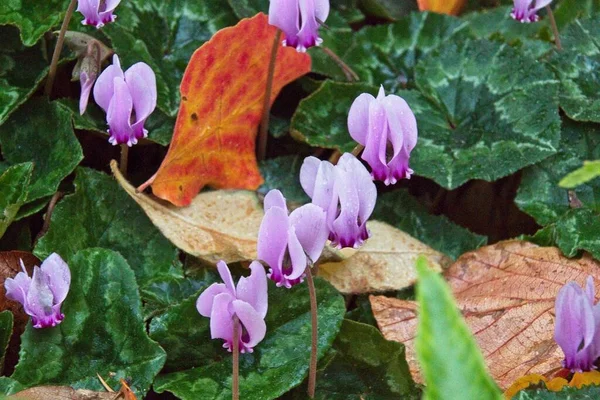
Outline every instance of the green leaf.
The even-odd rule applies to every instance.
[[[487,237],[475,234],[466,229],[455,224],[444,216],[437,216],[429,214],[426,208],[422,205],[404,189],[399,189],[379,196],[373,215],[373,219],[384,221],[395,226],[399,229],[418,239],[432,248],[444,253],[455,259],[466,252],[487,244]]]
[[[0,176],[0,237],[2,237],[8,227],[14,220],[21,206],[26,202],[29,189],[29,185],[33,170],[33,163],[22,163],[9,168]]]
[[[584,250],[592,254],[593,257],[600,261],[600,238],[598,234],[600,231],[600,214],[596,211],[585,208],[578,208],[569,211],[560,216],[556,222],[547,226],[536,233],[534,236],[527,239],[541,245],[550,246],[555,245],[559,247],[566,257],[574,257],[579,255],[580,251]]]
[[[368,15],[391,20],[398,19],[408,14],[412,11],[419,11],[415,1],[403,0],[361,0],[361,5],[367,15]]]
[[[82,149],[73,131],[70,114],[56,103],[49,103],[45,98],[33,98],[18,109],[0,129],[0,143],[5,161],[14,164],[33,161],[34,168],[27,200],[29,202],[54,194],[60,182],[71,173],[83,158]]]
[[[585,386],[580,389],[567,386],[558,392],[552,392],[544,389],[528,390],[522,391],[516,394],[513,398],[513,400],[594,400],[600,398],[600,386],[591,385],[589,386]]]
[[[158,108],[172,118],[177,112],[180,100],[179,85],[185,69],[192,53],[221,28],[235,24],[237,19],[226,1],[206,1],[184,0],[173,2],[165,2],[161,0],[131,0],[121,3],[118,9],[118,22],[103,27],[103,32],[111,39],[112,47],[120,57],[125,69],[136,63],[142,61],[150,65],[156,74],[158,94]]]
[[[416,113],[419,129],[419,141],[410,163],[417,174],[431,178],[443,187],[454,189],[472,178],[492,181],[511,174],[526,166],[536,163],[556,153],[560,134],[560,121],[558,113],[558,83],[549,69],[534,58],[502,43],[485,40],[472,40],[460,41],[452,40],[431,53],[418,64],[416,76],[417,86],[426,98],[427,103],[413,93],[401,92]]]
[[[600,131],[596,124],[582,124],[564,118],[558,153],[542,162],[524,170],[521,182],[515,202],[520,209],[535,218],[536,222],[541,225],[546,225],[554,222],[571,209],[569,198],[569,191],[558,186],[559,182],[566,174],[579,167],[585,159],[600,159]],[[576,187],[573,191],[583,206],[600,212],[600,180],[596,179]]]
[[[269,4],[269,0],[227,0],[229,4],[238,18],[248,18],[253,16],[260,12],[268,14]]]
[[[267,332],[265,339],[255,348],[253,353],[240,355],[240,396],[247,400],[267,400],[277,398],[302,382],[307,373],[310,355],[310,308],[307,284],[298,285],[288,290],[280,288],[269,282],[269,310],[266,318]],[[209,319],[201,317],[195,310],[195,296],[153,320],[150,327],[151,336],[164,346],[168,355],[168,365],[172,368],[196,365],[195,368],[158,376],[154,388],[158,392],[170,391],[182,400],[208,399],[226,399],[231,397],[231,355],[221,348],[219,341],[210,341]],[[331,345],[339,330],[345,311],[344,300],[331,285],[316,277],[315,281],[318,303],[319,357],[323,356]],[[187,353],[182,353],[187,342]],[[200,354],[209,355],[199,359]]]
[[[0,399],[3,399],[2,394],[6,395],[10,395],[18,392],[25,389],[25,387],[15,380],[8,377],[2,376],[0,379]]]
[[[44,33],[56,26],[60,25],[66,12],[70,0],[47,0],[43,1],[33,0],[5,0],[0,3],[0,25],[4,25],[8,24],[17,26],[20,30],[23,43],[27,46],[32,46],[42,37]]]
[[[13,331],[13,315],[11,311],[7,310],[0,312],[0,372],[3,371],[6,351]]]
[[[123,191],[112,177],[100,172],[84,168],[78,168],[75,182],[75,193],[64,198],[56,207],[52,215],[49,230],[39,241],[34,251],[37,256],[43,259],[53,252],[57,252],[68,262],[78,251],[92,247],[101,247],[113,249],[124,256],[135,273],[138,283],[142,288],[154,281],[173,278],[183,278],[177,250],[154,226],[137,204]]]
[[[357,144],[350,136],[347,129],[347,113],[354,99],[362,93],[376,93],[378,88],[360,83],[339,83],[328,80],[323,83],[319,89],[301,101],[291,121],[290,132],[295,139],[303,141],[314,147],[336,148],[343,152],[351,152]]]
[[[594,14],[600,12],[600,0],[561,0],[556,6],[554,13],[559,30],[560,30],[569,23],[577,19],[581,19],[592,16]]]
[[[95,390],[104,390],[96,374],[100,374],[112,387],[118,387],[120,378],[131,378],[131,387],[141,397],[147,392],[154,378],[164,365],[166,356],[164,350],[147,336],[141,312],[141,303],[134,274],[124,258],[116,252],[104,249],[88,249],[78,253],[70,259],[69,266],[71,270],[72,280],[69,294],[61,309],[66,318],[56,328],[36,329],[29,322],[21,339],[20,360],[12,377],[27,387],[42,385],[64,385]]]
[[[323,31],[324,45],[331,49],[351,68],[356,72],[361,81],[377,86],[382,85],[388,90],[393,92],[408,86],[414,87],[414,70],[418,61],[432,50],[449,39],[467,31],[465,22],[450,16],[425,12],[423,13],[412,13],[395,23],[364,28],[357,32],[353,32],[349,29],[345,32],[334,29],[330,31]],[[340,67],[329,57],[320,57],[313,61],[313,71],[341,80],[346,80],[345,75],[341,73]],[[311,54],[322,53],[322,49],[316,48]]]
[[[352,321],[346,319],[332,347],[335,354],[324,370],[320,370],[317,378],[316,399],[347,400],[411,399],[420,399],[420,393],[412,379],[406,360],[404,345],[397,342],[387,341],[376,327]],[[298,389],[298,398],[303,398]]]
[[[419,315],[415,347],[426,387],[423,399],[438,399],[451,400],[476,399],[480,400],[493,399],[503,399],[502,393],[487,372],[483,357],[469,329],[457,308],[449,288],[440,275],[430,269],[425,257],[421,257],[416,261],[419,278],[417,288],[417,298],[419,305]]]
[[[559,186],[563,188],[574,188],[590,181],[600,176],[600,159],[595,161],[584,161],[584,165],[580,168],[570,173],[566,176],[559,182]]]
[[[583,20],[576,20],[561,31],[561,38],[564,50],[556,53],[550,61],[560,80],[560,106],[570,118],[579,121],[600,122],[600,100],[597,95],[600,90],[600,76],[597,72],[600,68],[600,43],[596,40],[600,35],[600,14],[592,18]]]
[[[48,61],[44,57],[43,46],[41,42],[32,47],[25,47],[20,41],[17,28],[9,26],[0,26],[0,41],[2,45],[0,49],[0,126],[4,123],[13,111],[33,94],[47,72]],[[4,5],[0,5],[1,10]]]
[[[286,199],[290,202],[301,204],[310,202],[310,198],[306,194],[302,188],[299,181],[299,171],[305,157],[298,155],[290,155],[269,159],[261,162],[259,167],[265,183],[259,188],[259,192],[264,194],[273,189],[279,189],[283,194]]]

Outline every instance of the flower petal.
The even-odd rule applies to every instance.
[[[148,116],[153,112],[156,107],[157,99],[156,77],[152,69],[146,63],[140,62],[130,67],[124,74],[127,85],[133,101],[133,107],[135,111],[136,120],[132,125],[135,134],[137,139],[141,138],[145,136],[143,125]]]
[[[357,190],[353,182],[354,177],[340,168],[335,168],[335,192],[339,195],[340,211],[339,215],[333,222],[333,230],[334,239],[331,241],[340,248],[347,247],[358,247],[362,242],[360,239],[360,227],[358,219],[359,218],[360,202]]]
[[[254,347],[264,339],[266,332],[266,325],[264,320],[260,313],[255,310],[250,304],[240,300],[234,300],[232,304],[233,312],[237,315],[247,334],[247,336],[242,334],[242,341],[247,352],[252,352],[252,348]]]
[[[380,100],[370,102],[369,109],[369,127],[364,150],[361,157],[364,160],[370,165],[374,179],[383,181],[387,179],[388,175],[388,170],[386,157],[387,141],[387,132],[388,128],[385,110]]]
[[[266,273],[262,264],[257,261],[253,261],[250,266],[251,273],[249,277],[241,277],[237,286],[237,299],[241,300],[251,305],[263,319],[266,315],[268,307],[268,290]]]
[[[330,0],[314,0],[315,4],[315,17],[319,19],[321,22],[325,22],[327,20],[330,10]]]
[[[113,22],[116,18],[113,14],[113,12],[119,4],[121,0],[105,0],[103,3],[104,6],[102,10],[100,10],[99,14],[100,20],[104,23]]]
[[[289,270],[285,271],[284,275],[286,288],[291,288],[293,285],[292,281],[302,277],[307,267],[307,258],[303,248],[296,235],[293,226],[288,232],[288,248],[291,265],[291,271]]]
[[[347,124],[350,135],[353,139],[364,146],[367,140],[367,135],[369,131],[369,106],[375,99],[373,96],[367,93],[363,93],[356,98],[352,104],[349,111]]]
[[[313,156],[310,156],[305,158],[301,167],[300,172],[300,182],[303,189],[308,196],[312,198],[314,194],[314,190],[318,171],[321,164],[321,160]]]
[[[545,7],[551,3],[553,1],[551,0],[536,0],[535,2],[535,6],[533,9],[534,13],[535,12]]]
[[[257,248],[257,255],[258,259],[264,261],[271,269],[269,278],[277,282],[282,278],[282,266],[283,260],[287,246],[287,242],[289,226],[289,221],[287,211],[279,207],[271,207],[265,214],[261,223],[259,230]]]
[[[6,297],[11,300],[16,301],[20,303],[24,306],[26,302],[26,298],[31,284],[31,277],[28,276],[26,272],[20,272],[13,278],[7,278],[4,283],[5,288],[6,292]]]
[[[80,77],[81,90],[80,97],[79,107],[80,115],[84,114],[87,107],[92,88],[94,84],[94,79],[88,76],[87,72],[81,72]]]
[[[207,317],[211,316],[214,299],[216,296],[222,293],[226,293],[233,294],[226,288],[225,284],[219,283],[213,283],[201,293],[196,302],[196,307],[200,315]]]
[[[48,285],[48,279],[45,273],[37,266],[34,269],[30,287],[26,297],[26,301],[24,307],[25,312],[34,319],[34,325],[38,325],[37,320],[44,322],[53,315],[54,296]],[[42,326],[35,326],[38,327],[49,326],[45,324]]]
[[[269,24],[276,26],[284,32],[286,37],[286,44],[295,48],[298,40],[297,36],[299,29],[299,9],[298,0],[270,0],[269,13]]]
[[[127,86],[123,78],[115,77],[113,83],[114,91],[114,95],[110,102],[107,113],[107,122],[109,126],[109,131],[111,138],[108,140],[113,144],[122,144],[127,143],[128,145],[132,144],[133,132],[130,122],[133,108],[133,102]]]
[[[370,217],[375,207],[377,198],[377,189],[368,171],[360,161],[350,153],[346,153],[340,158],[341,167],[345,169],[348,175],[352,177],[353,184],[357,189],[357,193],[359,201],[359,210],[358,217],[362,227]]]
[[[233,336],[233,316],[230,311],[230,305],[235,299],[228,293],[222,293],[215,296],[214,299],[210,317],[210,321],[211,339],[222,339],[226,341],[224,347],[229,349],[230,352]]]
[[[382,102],[385,109],[390,135],[388,138],[394,148],[394,156],[398,153],[396,149],[400,150],[403,146],[409,153],[413,150],[417,143],[418,134],[417,123],[415,116],[412,110],[404,99],[395,95],[389,95]]]
[[[66,262],[56,253],[53,253],[44,260],[40,268],[42,272],[46,275],[49,288],[52,292],[54,299],[54,304],[61,304],[65,299],[69,291],[71,280],[71,275],[70,270]]]
[[[300,10],[300,19],[302,24],[298,33],[298,44],[296,47],[298,51],[302,52],[309,48],[319,44],[320,40],[318,34],[319,25],[316,20],[315,0],[299,0],[298,2]]]
[[[229,292],[230,292],[232,296],[236,297],[236,291],[234,282],[231,273],[227,264],[222,260],[217,263],[217,268],[221,278]]]
[[[264,203],[263,204],[265,213],[272,207],[278,207],[284,209],[287,215],[288,212],[286,204],[286,200],[281,192],[277,189],[273,189],[268,192],[264,199]]]
[[[304,251],[313,263],[317,261],[322,252],[328,237],[329,232],[326,223],[326,214],[321,208],[313,204],[307,204],[298,208],[291,213],[289,217],[290,222],[290,226],[294,227],[295,234]]]
[[[83,25],[89,25],[96,26],[100,21],[100,17],[98,13],[99,4],[100,0],[78,0],[78,6],[76,11],[80,12],[84,16],[84,20],[82,22]]]
[[[114,78],[117,77],[124,78],[124,74],[120,65],[119,57],[115,54],[113,57],[113,64],[107,67],[99,76],[93,90],[94,98],[95,102],[106,112],[108,111],[111,100],[114,95]]]

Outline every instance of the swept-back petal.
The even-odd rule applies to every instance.
[[[551,3],[553,1],[551,0],[535,0],[535,5],[533,9],[534,11],[535,12],[545,7]]]
[[[7,278],[4,283],[6,292],[6,297],[11,300],[16,301],[20,303],[24,306],[26,301],[26,297],[30,287],[31,283],[31,277],[28,276],[26,272],[20,272],[13,278]]]
[[[300,172],[300,182],[303,189],[309,197],[313,197],[316,180],[318,171],[321,164],[321,160],[313,156],[310,156],[305,158],[301,167]]]
[[[357,189],[354,184],[354,177],[346,171],[340,168],[335,168],[335,192],[339,195],[340,211],[339,216],[333,221],[333,231],[335,238],[332,242],[339,247],[357,247],[361,244],[360,237],[359,213],[360,207],[360,199],[358,195]]]
[[[70,270],[66,262],[56,253],[53,253],[45,259],[40,268],[42,272],[46,275],[49,288],[51,290],[54,297],[54,304],[59,304],[64,301],[69,291],[71,280],[71,275]]]
[[[84,114],[87,107],[89,101],[89,97],[95,80],[89,76],[87,72],[81,72],[80,77],[81,92],[80,97],[79,107],[80,115]]]
[[[367,140],[367,136],[369,132],[369,110],[371,102],[375,101],[375,98],[371,95],[367,93],[363,93],[356,98],[352,104],[349,111],[347,124],[350,135],[353,139],[362,145],[365,145]]]
[[[110,102],[107,113],[107,122],[109,126],[110,139],[109,140],[113,145],[126,143],[132,145],[133,131],[130,123],[133,107],[133,102],[127,86],[123,78],[119,77],[115,77],[113,82],[114,94]]]
[[[288,232],[289,228],[289,221],[287,211],[279,207],[271,207],[265,214],[261,223],[259,230],[257,248],[257,255],[258,259],[264,261],[271,269],[270,278],[277,282],[282,276],[282,265],[287,245]]]
[[[113,64],[107,67],[99,76],[94,87],[93,93],[95,102],[106,112],[108,111],[111,100],[114,94],[114,78],[119,77],[124,79],[124,74],[120,65],[119,57],[115,54],[113,57]]]
[[[276,26],[285,33],[287,45],[295,47],[297,43],[297,36],[299,29],[299,9],[298,0],[270,0],[269,11],[269,24]]]
[[[416,145],[418,135],[417,122],[414,114],[406,101],[400,97],[395,95],[388,95],[382,102],[385,110],[388,123],[389,133],[388,140],[392,143],[394,150],[394,157],[398,154],[399,150],[403,147],[410,153]]]
[[[250,266],[251,273],[249,277],[241,277],[237,286],[237,299],[244,301],[252,306],[263,319],[266,315],[268,307],[268,289],[266,273],[262,264],[257,261],[253,261]]]
[[[298,44],[296,48],[299,52],[303,52],[307,49],[316,45],[320,44],[321,41],[318,35],[319,24],[316,20],[315,0],[299,0],[298,2],[300,10],[301,27],[298,33]]]
[[[228,293],[233,295],[227,288],[225,284],[219,283],[214,283],[211,285],[201,293],[196,302],[196,307],[199,313],[200,314],[205,317],[209,317],[211,316],[214,299],[216,296],[222,293]]]
[[[233,311],[238,317],[245,330],[247,335],[242,335],[242,342],[245,348],[241,351],[252,352],[253,348],[264,339],[266,332],[266,325],[262,316],[249,304],[240,300],[235,300],[232,304]]]
[[[234,282],[231,273],[227,264],[222,260],[217,263],[217,269],[220,275],[220,276],[229,292],[230,292],[232,296],[236,297],[236,290]]]
[[[320,256],[327,240],[329,232],[326,222],[326,215],[323,209],[313,204],[307,204],[298,208],[291,213],[289,217],[291,226],[294,227],[295,235],[305,252],[312,262],[316,262]]]
[[[296,235],[293,226],[288,233],[288,248],[291,265],[291,270],[284,274],[284,282],[285,287],[289,288],[293,285],[293,281],[301,277],[305,272],[307,265],[307,258],[303,248]]]
[[[315,6],[315,14],[316,18],[320,20],[321,22],[325,22],[327,20],[330,10],[330,0],[314,0]]]
[[[136,120],[132,125],[135,134],[138,139],[144,136],[143,124],[156,107],[157,99],[156,77],[152,69],[146,63],[140,62],[130,67],[124,74],[126,82],[132,97]]]
[[[277,188],[269,191],[265,197],[263,204],[265,213],[272,207],[278,207],[284,209],[287,214],[287,209],[286,200],[281,192]]]
[[[28,293],[27,291],[26,301],[24,307],[25,312],[36,319],[44,321],[47,318],[52,316],[53,312],[54,298],[53,294],[48,285],[48,279],[45,273],[37,266],[34,269],[31,283]]]
[[[84,15],[84,19],[82,22],[83,25],[89,25],[96,26],[100,22],[100,18],[98,10],[99,6],[100,0],[78,0],[78,6],[76,10],[77,11]]]
[[[228,348],[231,352],[231,346],[233,338],[233,316],[230,311],[230,306],[234,299],[229,293],[222,293],[215,296],[214,299],[210,317],[210,321],[211,339],[222,339],[226,341],[223,347]]]
[[[388,127],[386,117],[385,109],[379,100],[369,103],[369,124],[368,133],[366,137],[365,148],[362,154],[361,158],[365,160],[371,167],[373,177],[378,180],[384,180],[388,177],[388,172],[386,156],[387,140],[387,131]]]

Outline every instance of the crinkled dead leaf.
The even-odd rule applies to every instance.
[[[262,112],[270,54],[277,29],[269,24],[265,14],[260,13],[252,18],[242,20],[235,26],[222,29],[192,55],[181,84],[181,102],[173,137],[169,150],[157,173],[144,185],[151,184],[155,195],[178,206],[191,205],[195,195],[207,184],[217,188],[256,190],[262,182],[255,155],[255,139]],[[271,103],[283,86],[307,73],[312,69],[309,55],[300,53],[289,47],[279,47],[271,93]]]
[[[8,399],[23,400],[119,400],[117,399],[123,400],[123,397],[116,397],[116,393],[104,392],[99,392],[83,389],[77,389],[77,390],[67,386],[38,386],[21,391],[8,397]]]
[[[418,6],[421,11],[428,11],[435,12],[443,14],[456,15],[460,12],[464,5],[466,1],[464,0],[417,0]]]
[[[204,192],[196,196],[189,206],[180,208],[149,195],[138,193],[134,187],[121,175],[114,160],[111,164],[111,169],[117,180],[123,188],[142,208],[154,224],[173,244],[187,253],[195,256],[209,263],[214,263],[220,260],[228,262],[251,260],[256,258],[256,246],[259,227],[264,213],[261,205],[255,193],[247,191],[227,191],[223,190]]]
[[[319,270],[319,275],[326,279],[343,293],[362,293],[387,291],[403,289],[414,284],[417,275],[415,266],[415,262],[419,255],[425,255],[432,267],[440,271],[451,262],[450,258],[426,245],[409,235],[388,224],[378,221],[369,221],[368,226],[372,236],[359,250],[345,249],[339,252],[343,260],[336,262],[331,262],[320,265]]]
[[[562,352],[554,340],[554,305],[556,296],[561,287],[572,280],[583,286],[588,275],[595,277],[596,293],[600,293],[600,263],[587,255],[579,259],[566,259],[557,248],[540,247],[530,243],[518,241],[508,241],[485,247],[462,256],[446,271],[445,276],[452,289],[457,302],[482,351],[491,374],[501,388],[506,389],[518,378],[527,374],[538,374],[549,376],[561,368]],[[388,340],[403,342],[406,346],[409,365],[416,380],[420,380],[414,347],[417,309],[415,302],[379,296],[370,296],[371,305],[380,330]]]

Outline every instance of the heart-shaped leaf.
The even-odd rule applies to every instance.
[[[2,237],[8,227],[14,220],[21,206],[26,202],[29,189],[29,185],[33,170],[33,163],[21,163],[13,166],[9,168],[0,175],[0,237]]]

